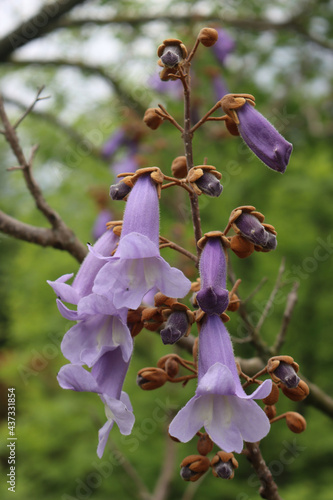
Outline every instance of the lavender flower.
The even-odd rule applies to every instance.
[[[241,386],[234,358],[231,341],[225,326],[217,314],[205,318],[199,335],[199,359],[198,384],[195,396],[178,413],[171,423],[169,429],[169,434],[183,442],[188,441],[204,426],[212,441],[227,452],[241,452],[243,447],[243,441],[254,442],[261,440],[269,431],[270,426],[269,421],[264,412],[253,400],[265,398],[271,392],[271,380],[265,380],[251,395],[247,395]]]
[[[113,215],[111,211],[110,210],[105,208],[100,211],[97,216],[92,230],[93,236],[95,240],[99,239],[104,233],[106,230],[106,223],[113,219]]]
[[[81,366],[77,364],[69,364],[62,367],[58,374],[58,379],[59,385],[63,388],[81,392],[84,391],[98,393],[105,406],[105,410],[107,421],[99,431],[99,442],[97,450],[97,455],[101,458],[104,452],[105,446],[110,432],[115,422],[118,426],[120,431],[123,435],[130,435],[135,420],[128,395],[122,391],[123,382],[127,372],[129,361],[125,363],[117,349],[104,354],[89,372]]]
[[[105,258],[107,262],[101,269],[96,277],[93,292],[106,297],[111,300],[116,308],[123,307],[135,309],[139,306],[145,294],[155,286],[165,295],[175,297],[182,297],[187,294],[190,288],[190,283],[180,270],[173,268],[159,255],[159,206],[156,186],[149,174],[142,174],[138,179],[129,195],[125,210],[121,236],[118,248],[114,256]]]
[[[102,154],[105,158],[109,158],[115,154],[117,150],[125,144],[127,140],[126,131],[122,128],[118,128],[110,137],[105,143],[103,146],[102,150]]]
[[[224,65],[226,59],[229,54],[234,51],[235,47],[235,41],[228,33],[221,29],[217,29],[218,34],[218,38],[215,44],[213,45],[212,50],[217,60],[223,65]]]
[[[71,286],[66,283],[74,274],[64,275],[57,280],[48,282],[58,296],[57,305],[60,312],[66,319],[77,322],[64,336],[61,346],[63,355],[72,363],[85,364],[91,367],[105,352],[120,347],[124,360],[128,361],[132,353],[133,347],[133,341],[126,323],[127,319],[127,311],[126,307],[115,308],[111,300],[92,293],[93,284],[97,273],[105,263],[102,259],[96,257],[93,252],[89,252],[82,264]],[[105,232],[94,246],[94,250],[103,256],[109,255],[116,247],[119,238],[110,230]],[[63,301],[77,306],[77,310],[73,310],[64,305]]]
[[[285,140],[268,120],[267,120],[250,104],[247,101],[243,106],[239,107],[236,111],[239,122],[238,127],[239,132],[245,142],[258,158],[270,168],[281,173],[285,172],[292,150],[292,144]]]
[[[209,314],[220,314],[225,311],[228,306],[229,300],[229,294],[226,288],[226,275],[227,265],[225,252],[222,246],[221,238],[217,237],[209,237],[206,242],[200,259],[200,266],[201,288],[196,297],[198,303],[202,310]]]

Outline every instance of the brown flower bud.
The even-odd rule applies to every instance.
[[[127,324],[130,330],[132,338],[133,337],[134,337],[140,333],[144,326],[141,318],[144,307],[140,306],[138,309],[134,310],[129,310],[127,316]]]
[[[214,45],[218,39],[218,33],[216,29],[210,28],[205,27],[200,30],[198,37],[199,41],[206,47],[210,47]]]
[[[204,455],[204,456],[211,452],[214,446],[213,442],[210,438],[207,433],[203,433],[200,437],[197,444],[197,449],[200,455]]]
[[[303,416],[296,412],[287,412],[286,415],[286,422],[289,429],[294,433],[299,433],[303,432],[306,428],[306,421],[304,417]]]
[[[174,354],[169,354],[160,358],[157,364],[157,367],[165,371],[170,378],[173,378],[178,374],[179,370],[179,366],[178,359],[180,359],[178,355]]]
[[[171,167],[172,172],[173,176],[179,179],[181,178],[185,178],[187,175],[187,164],[186,157],[184,156],[177,156],[173,161]]]
[[[309,392],[309,388],[307,384],[302,380],[301,380],[296,388],[289,388],[284,385],[281,385],[281,389],[284,395],[286,396],[293,401],[298,402],[303,400],[308,396]]]
[[[147,330],[152,331],[156,331],[164,322],[164,320],[158,308],[154,307],[146,307],[142,312],[142,319],[143,325]]]
[[[159,368],[153,367],[142,368],[138,373],[137,378],[137,383],[141,389],[146,390],[153,390],[158,388],[164,385],[167,380],[167,375],[165,371]]]
[[[210,465],[210,461],[207,457],[199,455],[190,455],[183,460],[180,465],[181,469],[180,474],[183,480],[192,482],[196,481],[209,469]]]
[[[211,462],[212,470],[215,477],[219,477],[223,479],[232,479],[234,476],[234,469],[238,468],[238,462],[234,457],[233,453],[227,453],[223,451],[219,451],[213,458]]]
[[[158,292],[154,297],[155,302],[155,306],[161,308],[159,307],[166,308],[170,308],[177,300],[173,298],[168,297],[160,292]]]
[[[270,393],[267,397],[262,400],[265,405],[275,405],[277,402],[279,398],[279,389],[277,385],[273,383],[272,386],[271,392]]]
[[[148,108],[145,113],[144,116],[143,120],[146,125],[153,130],[155,130],[162,124],[163,120],[164,119],[155,112],[158,111],[158,108]]]
[[[234,312],[238,310],[240,305],[240,300],[238,296],[234,293],[230,296],[229,301],[229,303],[227,309],[229,311]]]
[[[299,368],[298,364],[294,362],[293,357],[285,355],[280,356],[275,356],[269,359],[267,365],[267,371],[270,375],[273,381],[277,383],[280,382],[284,385],[289,389],[296,388],[299,383],[300,379],[297,375]]]
[[[245,258],[249,256],[253,253],[254,249],[254,245],[250,242],[241,236],[240,235],[236,235],[231,238],[230,243],[230,247],[233,252],[240,258]]]
[[[224,121],[224,122],[229,133],[234,136],[239,136],[240,134],[237,126],[233,119],[232,119],[228,116]]]
[[[276,415],[276,407],[274,405],[264,406],[264,411],[269,419],[269,420],[273,419]]]

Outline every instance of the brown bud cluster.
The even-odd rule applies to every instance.
[[[272,388],[270,393],[267,397],[262,400],[265,405],[275,405],[277,402],[279,398],[279,389],[277,385],[273,383],[272,386]]]

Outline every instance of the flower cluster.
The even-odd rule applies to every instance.
[[[277,234],[273,226],[264,222],[264,215],[248,204],[233,209],[224,231],[211,231],[202,236],[200,222],[198,197],[202,195],[217,197],[222,194],[221,173],[212,165],[193,165],[191,140],[194,132],[210,119],[215,110],[222,109],[226,115],[215,119],[224,122],[232,135],[240,135],[252,151],[271,169],[283,173],[289,161],[292,147],[263,116],[254,109],[254,97],[249,94],[226,94],[192,127],[190,111],[190,65],[198,46],[212,47],[221,64],[234,45],[230,39],[228,46],[218,43],[220,33],[213,28],[202,28],[191,52],[179,39],[167,39],[158,48],[161,82],[178,81],[183,87],[185,99],[184,128],[160,104],[147,110],[142,121],[153,131],[168,121],[180,131],[185,144],[185,155],[175,158],[171,166],[172,178],[155,166],[119,174],[121,180],[109,189],[112,200],[126,200],[123,220],[108,222],[106,231],[89,251],[71,285],[66,282],[74,275],[67,274],[49,283],[57,296],[57,304],[61,315],[75,323],[65,335],[61,346],[63,354],[71,362],[61,368],[58,377],[59,385],[65,389],[94,392],[98,394],[105,406],[106,422],[99,432],[98,457],[102,456],[110,432],[115,422],[122,434],[130,434],[134,423],[133,410],[128,396],[122,389],[133,353],[133,338],[144,329],[159,333],[163,344],[185,343],[193,325],[197,325],[198,337],[193,343],[193,360],[189,361],[174,353],[162,357],[155,367],[142,368],[137,375],[137,384],[141,389],[150,391],[164,386],[167,382],[185,385],[192,379],[198,379],[194,394],[169,424],[169,434],[174,441],[186,442],[198,435],[197,454],[186,457],[181,464],[181,477],[187,481],[197,481],[210,467],[215,477],[232,479],[239,464],[232,453],[242,453],[244,442],[257,443],[269,433],[271,423],[284,418],[292,432],[303,432],[306,424],[302,416],[294,412],[276,416],[276,405],[281,391],[292,400],[301,401],[308,393],[308,387],[298,374],[298,366],[291,357],[275,354],[259,372],[251,377],[245,374],[235,359],[231,338],[225,325],[231,319],[227,313],[237,311],[240,305],[237,289],[240,280],[236,281],[231,290],[227,288],[228,262],[232,253],[245,259],[255,251],[265,253],[276,250]],[[159,229],[159,200],[163,190],[173,186],[180,187],[189,194],[196,244],[196,255],[161,235]],[[180,270],[170,266],[159,252],[163,247],[170,247],[195,262],[200,275],[192,284]],[[104,148],[104,154],[111,155],[121,146],[128,145],[125,129],[120,129]],[[193,294],[188,304],[180,302],[191,290]],[[219,449],[211,460],[207,456],[215,446]],[[264,409],[254,400],[263,400]],[[255,384],[253,392],[244,390]]]

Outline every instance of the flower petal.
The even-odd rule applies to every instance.
[[[90,372],[84,369],[81,365],[73,364],[68,364],[61,367],[57,377],[60,386],[64,389],[68,389],[81,392],[85,391],[90,392],[94,392],[99,393],[100,391],[95,379]]]
[[[205,406],[203,399],[199,396],[195,396],[188,401],[188,402],[177,414],[172,421],[169,427],[169,434],[183,442],[187,442],[193,438],[193,437],[203,425],[206,412],[210,410],[206,404]]]

